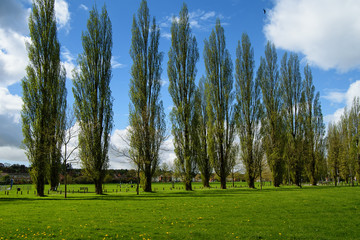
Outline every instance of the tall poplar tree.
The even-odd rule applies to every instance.
[[[246,176],[249,188],[255,188],[255,181],[258,171],[258,162],[256,159],[257,148],[259,137],[255,135],[258,134],[260,126],[262,114],[260,84],[258,78],[254,79],[254,52],[248,35],[244,33],[240,44],[239,40],[236,52],[236,71],[235,75],[236,83],[237,113],[237,129],[240,137],[241,157],[242,160],[246,169]]]
[[[173,100],[174,106],[171,112],[172,132],[174,139],[175,152],[182,171],[186,190],[192,190],[192,179],[196,174],[196,161],[199,156],[198,151],[199,148],[198,143],[198,115],[195,106],[195,100],[196,90],[195,79],[197,71],[196,66],[199,56],[196,38],[191,33],[188,10],[185,2],[179,14],[179,20],[173,19],[171,29],[171,46],[168,54],[169,58],[168,64],[169,92]]]
[[[328,128],[328,134],[327,141],[328,147],[327,152],[328,162],[330,174],[334,182],[335,186],[337,186],[338,178],[339,178],[340,164],[340,153],[341,149],[340,134],[339,127],[337,124],[329,123]]]
[[[206,84],[208,121],[208,151],[212,165],[216,173],[220,178],[221,188],[226,190],[226,179],[234,165],[237,149],[234,143],[235,131],[235,110],[234,101],[235,97],[233,89],[232,64],[230,54],[226,47],[224,30],[217,18],[215,29],[213,29],[208,40],[204,40],[204,57],[206,72],[206,77],[209,84]]]
[[[102,185],[109,163],[108,153],[110,136],[113,125],[113,113],[112,109],[113,103],[113,98],[111,97],[110,82],[112,76],[111,67],[112,45],[112,25],[105,6],[104,5],[100,16],[95,6],[91,11],[87,24],[87,31],[82,33],[82,38],[83,52],[78,59],[79,70],[73,72],[73,90],[75,101],[74,111],[80,126],[79,141],[79,153],[82,165],[88,175],[94,180],[96,194],[102,194]]]
[[[199,126],[198,130],[199,136],[199,148],[200,154],[197,161],[198,167],[201,175],[203,186],[209,188],[210,186],[209,182],[212,172],[212,168],[208,152],[208,140],[207,142],[209,132],[207,124],[208,122],[207,103],[207,95],[205,91],[206,87],[206,81],[205,77],[201,77],[199,82],[196,110],[199,114]]]
[[[304,116],[304,126],[305,130],[304,141],[304,146],[302,156],[305,160],[305,164],[308,176],[311,184],[316,185],[320,177],[324,163],[324,154],[325,142],[324,144],[325,127],[323,122],[323,118],[320,101],[320,95],[318,91],[315,95],[315,87],[312,80],[312,75],[310,67],[307,65],[304,69],[304,80],[303,82],[304,86],[303,97],[303,101],[302,113]]]
[[[162,101],[160,100],[161,78],[161,63],[163,55],[158,49],[159,45],[160,32],[154,17],[150,28],[150,19],[149,10],[147,6],[147,1],[142,0],[137,15],[137,19],[134,14],[132,28],[132,39],[130,53],[133,62],[131,70],[130,89],[130,96],[131,102],[130,106],[129,123],[131,127],[130,132],[130,144],[139,162],[139,165],[144,177],[143,182],[143,190],[147,192],[152,191],[151,186],[151,181],[154,174],[159,163],[159,152],[161,144],[164,142],[166,129],[165,118]]]
[[[349,120],[350,140],[350,158],[351,158],[349,162],[350,174],[352,185],[354,185],[354,177],[356,176],[357,179],[360,179],[360,98],[358,97],[354,97],[350,112]]]
[[[261,57],[259,68],[257,72],[257,77],[259,79],[262,92],[265,115],[262,122],[262,131],[264,135],[264,146],[267,160],[273,176],[273,183],[275,187],[279,187],[283,180],[284,170],[284,161],[283,157],[284,149],[284,142],[283,138],[284,136],[283,129],[285,128],[281,115],[282,104],[281,93],[281,83],[279,75],[275,45],[268,42],[265,49],[265,59]]]
[[[66,72],[60,61],[60,45],[57,38],[57,34],[54,4],[54,0],[34,0],[32,11],[29,18],[29,26],[31,42],[27,44],[29,63],[26,69],[27,76],[22,80],[23,96],[23,106],[21,114],[23,129],[24,140],[23,141],[28,159],[31,164],[31,175],[36,187],[38,196],[44,196],[44,186],[47,179],[50,180],[52,188],[57,185],[59,180],[61,149],[64,133],[64,125],[66,102],[66,91],[65,84]]]
[[[302,142],[304,134],[303,121],[303,114],[301,111],[301,106],[303,87],[300,71],[300,63],[297,55],[292,53],[288,60],[287,56],[287,52],[283,56],[281,64],[280,75],[282,91],[283,107],[285,124],[286,140],[285,151],[288,182],[290,183],[290,178],[292,178],[296,185],[301,187],[301,183],[304,166],[304,158],[302,155]]]

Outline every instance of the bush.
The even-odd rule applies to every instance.
[[[111,183],[113,181],[113,177],[111,175],[107,174],[104,179],[104,183]]]
[[[89,177],[83,176],[79,176],[73,179],[74,183],[79,184],[84,184],[93,183],[93,182]]]

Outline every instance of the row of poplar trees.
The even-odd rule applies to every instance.
[[[23,142],[28,159],[31,164],[31,175],[36,187],[38,196],[44,196],[44,188],[46,181],[50,183],[52,191],[56,189],[59,183],[59,177],[67,156],[63,156],[62,147],[64,143],[67,123],[66,110],[67,105],[66,72],[60,61],[60,46],[57,36],[57,28],[54,8],[55,0],[35,0],[32,9],[29,19],[29,26],[31,41],[27,44],[29,63],[26,69],[26,77],[22,80],[23,96],[23,108],[21,114],[24,138]],[[82,37],[83,53],[78,56],[78,68],[73,71],[73,92],[75,100],[74,107],[76,119],[80,126],[79,139],[79,154],[83,168],[94,181],[97,195],[102,193],[102,185],[108,166],[109,160],[108,156],[109,140],[113,124],[113,113],[112,108],[113,100],[109,86],[111,77],[112,35],[112,26],[104,5],[100,15],[95,6],[90,12],[90,16],[87,23],[87,31],[83,32]]]
[[[315,91],[309,66],[304,67],[304,78],[301,77],[299,57],[295,54],[284,54],[279,71],[276,49],[273,44],[267,43],[265,50],[265,58],[261,58],[259,67],[255,75],[254,52],[247,34],[243,34],[236,51],[235,70],[235,85],[233,75],[233,65],[230,54],[226,47],[224,30],[218,19],[208,39],[204,41],[203,55],[206,75],[201,78],[197,87],[195,83],[197,70],[196,66],[199,56],[196,39],[191,33],[188,10],[184,4],[178,18],[172,20],[171,35],[171,47],[168,54],[169,59],[167,71],[169,80],[169,91],[174,104],[170,117],[172,125],[177,167],[182,172],[186,190],[192,190],[191,181],[199,169],[201,173],[204,187],[209,187],[209,180],[213,169],[220,179],[222,189],[226,188],[226,179],[239,156],[246,170],[246,176],[249,187],[254,188],[256,178],[261,176],[266,158],[273,176],[273,182],[276,187],[283,183],[294,183],[300,187],[303,180],[308,180],[315,186],[326,166],[325,156],[324,127],[319,96]],[[240,144],[236,144],[235,139],[238,135]]]
[[[341,179],[347,183],[351,183],[354,187],[354,180],[360,178],[360,97],[354,97],[351,109],[345,109],[340,121],[333,123],[329,123],[328,127],[327,144],[327,149],[328,163],[330,175],[336,186]]]
[[[192,190],[192,180],[198,169],[201,173],[204,186],[208,187],[213,169],[219,177],[222,189],[226,188],[226,180],[239,155],[244,164],[249,187],[255,187],[254,183],[263,170],[265,158],[272,172],[274,185],[278,186],[284,182],[293,182],[300,186],[304,176],[314,184],[319,180],[324,160],[324,128],[319,97],[315,92],[310,68],[306,66],[304,70],[304,79],[301,78],[298,56],[294,54],[284,54],[279,72],[275,46],[268,42],[265,49],[265,58],[261,58],[259,67],[255,77],[254,52],[247,34],[243,34],[236,51],[235,70],[235,85],[233,74],[233,65],[230,54],[226,47],[224,30],[219,19],[205,43],[203,54],[206,73],[195,86],[199,54],[196,39],[191,32],[188,10],[184,3],[178,19],[173,18],[171,30],[172,39],[167,70],[170,84],[169,89],[174,105],[170,116],[176,156],[176,163],[183,175],[186,190]],[[65,114],[66,106],[65,70],[60,61],[60,46],[57,39],[54,0],[35,0],[29,20],[31,42],[27,45],[30,62],[26,70],[28,75],[22,80],[24,106],[21,112],[26,153],[31,165],[31,174],[40,196],[44,196],[44,184],[48,179],[53,190],[58,185],[61,162],[64,158],[61,150],[64,140],[66,120]],[[90,12],[86,31],[82,35],[83,53],[79,55],[77,69],[73,71],[73,89],[75,114],[80,127],[79,140],[79,153],[83,168],[94,181],[97,195],[102,193],[102,185],[109,162],[108,154],[109,140],[113,125],[112,97],[109,85],[111,78],[112,30],[111,22],[104,6],[100,15],[95,7]],[[130,53],[133,63],[131,67],[129,121],[130,129],[129,154],[143,175],[143,191],[151,191],[151,180],[160,162],[159,151],[166,137],[165,112],[160,97],[163,52],[159,51],[160,29],[153,17],[152,24],[147,3],[143,0],[137,14],[133,18]],[[239,146],[235,141],[236,135],[240,140]]]
[[[285,182],[301,186],[301,181],[308,180],[315,185],[326,167],[325,156],[324,127],[319,96],[315,91],[309,66],[304,67],[304,78],[301,77],[298,55],[284,53],[279,72],[276,49],[270,42],[266,45],[265,58],[261,58],[259,67],[255,77],[254,53],[248,35],[244,34],[238,44],[235,65],[235,85],[233,77],[233,65],[230,54],[226,47],[224,31],[218,19],[214,30],[205,42],[203,55],[207,75],[202,77],[196,87],[197,64],[199,55],[196,39],[191,32],[188,10],[185,3],[178,17],[173,19],[171,29],[171,45],[168,55],[167,73],[169,80],[169,89],[174,105],[170,115],[176,156],[176,165],[182,174],[186,190],[192,190],[191,181],[199,169],[201,173],[204,186],[208,188],[212,169],[219,176],[222,188],[226,188],[226,179],[234,165],[239,154],[245,166],[249,187],[255,187],[255,178],[261,176],[265,158],[272,172],[274,185],[278,186]],[[151,179],[159,162],[159,149],[164,138],[165,128],[163,107],[159,97],[162,54],[158,50],[160,32],[154,17],[151,27],[149,12],[146,1],[142,1],[138,14],[133,19],[131,54],[133,61],[130,95],[131,99],[130,116],[132,157],[144,173],[145,191],[151,191]],[[240,140],[240,147],[234,142],[237,135]]]

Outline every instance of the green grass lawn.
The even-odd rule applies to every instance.
[[[213,184],[213,189],[200,189],[201,184],[194,184],[195,190],[191,192],[182,191],[183,184],[175,184],[175,189],[170,190],[171,184],[153,184],[157,192],[136,194],[135,187],[122,185],[120,193],[120,187],[115,184],[106,185],[107,193],[99,197],[93,193],[93,185],[88,185],[90,193],[77,193],[81,185],[70,185],[70,190],[75,192],[68,194],[68,199],[64,199],[63,193],[50,193],[47,197],[39,198],[34,195],[34,186],[27,195],[27,186],[22,186],[23,193],[13,190],[6,196],[4,192],[0,192],[0,239],[28,238],[81,239],[110,239],[114,238],[133,239],[360,239],[360,187],[338,187],[328,186],[295,188],[297,187],[283,187],[276,189],[272,187],[266,187],[262,190],[239,187],[220,191],[219,185]]]

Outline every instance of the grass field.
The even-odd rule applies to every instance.
[[[73,239],[113,239],[117,238],[130,239],[360,239],[360,187],[338,187],[328,186],[295,188],[297,187],[282,187],[277,189],[267,186],[263,190],[240,187],[238,182],[236,188],[220,190],[218,185],[214,183],[211,189],[200,189],[201,184],[194,184],[195,190],[191,192],[182,191],[183,184],[175,184],[175,189],[170,190],[172,184],[153,184],[157,192],[136,194],[135,187],[121,185],[122,192],[117,184],[106,185],[107,193],[99,197],[93,193],[93,185],[86,185],[91,193],[76,193],[83,185],[70,185],[70,190],[75,192],[68,194],[68,199],[64,199],[63,193],[50,193],[47,197],[39,198],[34,195],[34,187],[21,186],[22,194],[14,189],[7,196],[3,190],[0,194],[0,239],[34,238]]]

